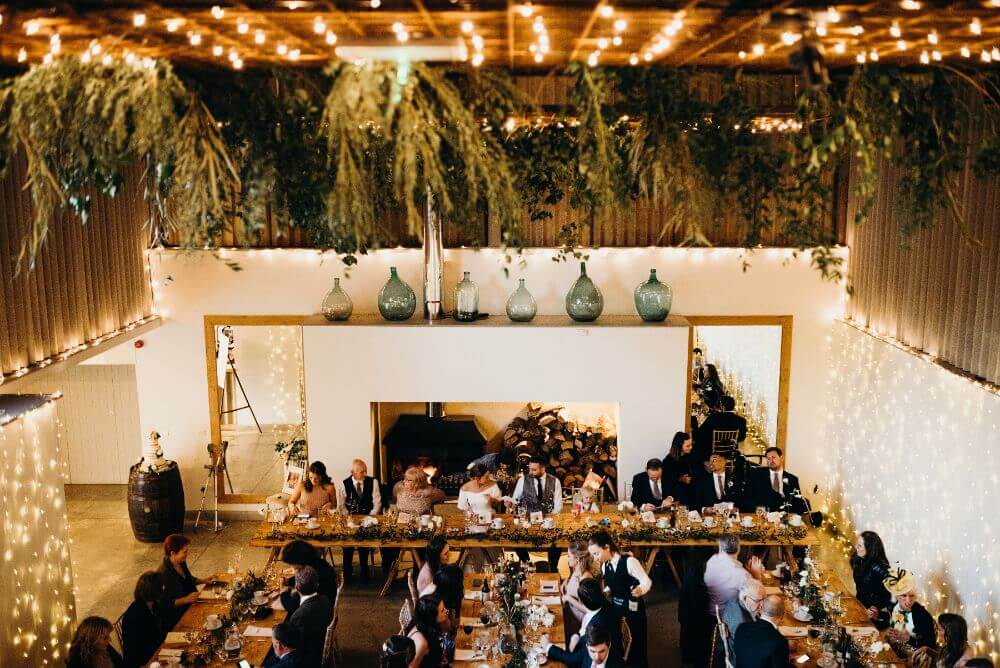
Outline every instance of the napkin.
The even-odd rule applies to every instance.
[[[558,592],[559,588],[559,580],[542,580],[539,585],[539,589],[540,593],[547,593]]]
[[[158,655],[160,657],[180,658],[184,650],[180,649],[168,649],[164,648],[159,650]]]
[[[164,640],[164,644],[187,644],[187,634],[183,632],[168,632]]]
[[[225,599],[225,594],[218,596],[215,594],[214,590],[202,590],[199,594],[198,599],[202,601],[220,601]]]
[[[482,591],[469,591],[465,592],[464,597],[465,600],[470,600],[474,601],[482,599]]]
[[[551,605],[561,605],[561,598],[558,596],[539,596],[537,595],[532,597],[531,602],[540,605],[548,606]]]
[[[780,635],[788,637],[804,637],[808,635],[808,627],[802,626],[803,627],[793,626],[779,626],[778,628]]]
[[[482,624],[479,617],[460,617],[460,626],[471,626],[478,627],[482,626]]]
[[[454,659],[456,661],[464,661],[485,660],[485,656],[482,652],[477,650],[456,648]]]
[[[246,628],[244,632],[244,637],[271,637],[272,633],[272,629],[268,627],[260,627],[251,625]]]
[[[871,635],[878,635],[878,629],[873,626],[866,625],[864,626],[847,626],[846,629],[848,634],[853,637],[861,637]]]

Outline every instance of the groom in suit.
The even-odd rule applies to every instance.
[[[753,468],[749,473],[743,510],[750,513],[758,506],[766,507],[768,511],[776,511],[786,507],[791,512],[801,514],[807,511],[805,500],[802,495],[798,477],[784,470],[784,458],[782,448],[771,446],[765,452],[766,467]]]
[[[789,643],[778,630],[778,624],[784,613],[784,599],[779,595],[770,595],[765,599],[760,617],[755,621],[744,623],[737,628],[734,639],[735,657],[735,668],[789,668]]]
[[[588,610],[581,623],[580,632],[570,639],[568,651],[551,644],[546,648],[547,655],[550,659],[571,666],[587,666],[588,652],[585,640],[588,630],[592,627],[602,627],[608,631],[611,648],[620,656],[622,652],[622,646],[620,634],[621,624],[621,615],[605,596],[599,581],[594,578],[586,578],[579,583],[578,598]]]
[[[644,472],[637,474],[633,477],[630,500],[638,511],[653,510],[669,507],[673,502],[672,497],[664,494],[663,473],[663,466],[661,460],[656,457],[647,461],[646,467]]]
[[[732,475],[726,471],[726,459],[718,454],[712,454],[708,461],[708,471],[699,477],[694,484],[694,493],[696,504],[699,509],[709,507],[721,502],[737,502],[736,486]]]

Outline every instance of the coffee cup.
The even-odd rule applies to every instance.
[[[492,527],[495,529],[502,529],[503,527],[503,520],[500,518],[494,518],[492,522]]]
[[[543,521],[542,525],[544,529],[550,529],[554,528],[554,520],[551,518],[547,518]]]
[[[705,527],[711,528],[714,527],[715,521],[714,517],[712,516],[706,516],[703,521]]]
[[[802,526],[802,519],[801,515],[793,514],[788,521],[791,526]]]
[[[208,614],[206,618],[205,626],[210,629],[216,629],[220,627],[221,623],[218,614]]]
[[[668,520],[665,518],[661,518],[657,520],[656,525],[659,529],[664,529],[668,528]]]
[[[742,517],[742,525],[745,527],[749,527],[753,526],[754,522],[754,518],[750,515],[746,515]]]

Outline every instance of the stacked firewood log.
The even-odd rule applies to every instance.
[[[592,471],[605,479],[605,486],[613,499],[617,485],[617,460],[618,456],[617,435],[609,428],[602,425],[586,425],[578,424],[568,417],[561,406],[543,408],[542,404],[531,403],[527,405],[522,414],[512,420],[502,432],[504,447],[513,449],[519,461],[523,462],[530,457],[537,456],[547,462],[547,472],[559,479],[564,489],[578,487],[583,483],[588,473]]]

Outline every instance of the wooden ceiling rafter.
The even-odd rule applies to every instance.
[[[150,9],[156,11],[161,17],[156,20],[165,22],[176,17],[181,18],[185,21],[184,26],[188,26],[203,35],[203,47],[210,51],[213,45],[207,43],[207,40],[213,40],[227,51],[234,51],[248,56],[252,55],[248,51],[246,45],[238,40],[227,35],[208,24],[202,22],[192,16],[177,17],[176,13],[156,2],[145,2],[144,11],[148,13]],[[163,34],[156,31],[148,30],[142,33],[144,39],[154,36],[160,41],[174,47],[173,40],[166,40]],[[178,35],[178,39],[184,39],[187,44],[186,35]],[[173,35],[169,31],[166,35]],[[220,55],[220,60],[224,58]]]
[[[334,3],[327,0],[320,3],[326,8],[327,12],[332,15],[358,37],[365,37],[366,33],[362,26],[348,14],[338,9]]]
[[[570,62],[575,61],[585,40],[588,39],[593,27],[600,15],[602,7],[607,4],[606,0],[597,0],[580,35],[575,41],[574,47],[568,60]]]
[[[238,9],[246,15],[241,17],[249,23],[251,19],[259,21],[265,25],[276,35],[280,34],[284,36],[284,40],[291,42],[288,47],[297,49],[309,58],[312,52],[317,50],[311,39],[307,39],[293,32],[289,29],[271,20],[266,12],[255,11],[241,1],[232,2],[232,6]]]
[[[744,21],[734,29],[711,41],[680,59],[677,65],[684,65],[717,47],[740,35],[756,26],[763,26],[774,12],[780,11],[794,4],[796,0],[783,0],[776,5]]]
[[[674,16],[685,16],[690,12],[697,8],[700,0],[689,0],[683,7],[676,12],[672,12]],[[662,30],[662,28],[656,31],[652,36],[645,41],[640,49],[636,52],[641,58],[644,53],[651,50],[651,47]],[[676,49],[671,49],[655,55],[651,62],[656,62],[665,58],[671,52],[676,52]]]
[[[433,17],[422,0],[411,0],[413,4],[416,8],[428,30],[437,38],[444,36]]]
[[[508,67],[514,69],[515,45],[515,10],[513,0],[507,0],[506,7],[506,29],[507,37]]]

